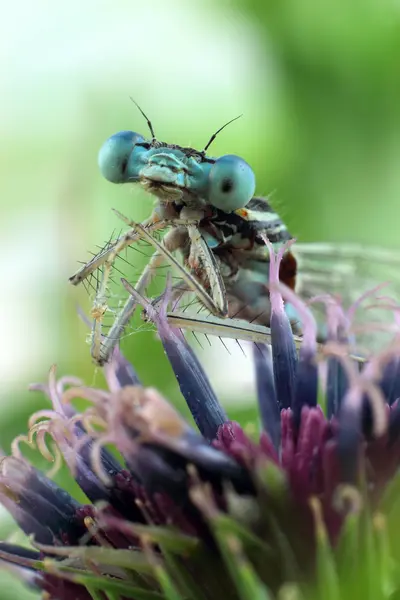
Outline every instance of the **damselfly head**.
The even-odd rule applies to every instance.
[[[186,197],[193,203],[194,196],[201,203],[206,203],[228,213],[246,206],[255,193],[255,176],[253,170],[240,156],[226,155],[216,159],[208,158],[200,152],[191,149],[156,141],[147,141],[140,134],[129,131],[122,131],[110,137],[100,149],[98,160],[101,173],[111,183],[130,183],[140,182],[144,188],[164,202],[185,201]]]
[[[218,129],[211,137],[202,151],[163,142],[156,139],[152,123],[137,103],[131,99],[146,120],[152,137],[149,141],[141,135],[131,131],[121,131],[111,136],[102,146],[99,153],[98,162],[101,173],[111,183],[138,183],[164,203],[175,202],[192,205],[197,204],[196,208],[201,208],[205,203],[226,212],[232,212],[247,205],[255,191],[255,176],[251,168],[241,157],[228,155],[215,159],[206,156],[206,151],[220,132],[239,117],[231,120]]]

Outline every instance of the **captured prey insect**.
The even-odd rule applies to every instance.
[[[151,141],[132,131],[122,131],[110,137],[100,149],[98,161],[102,175],[111,183],[139,183],[157,199],[151,216],[143,223],[136,223],[117,213],[130,229],[97,254],[69,279],[76,286],[100,268],[101,275],[92,311],[94,320],[91,351],[94,361],[100,365],[107,361],[133,314],[136,304],[133,296],[129,295],[107,335],[102,334],[102,321],[108,309],[107,294],[111,272],[115,261],[122,251],[141,240],[147,241],[155,251],[134,287],[140,293],[145,292],[160,265],[166,260],[179,271],[180,279],[172,289],[171,302],[176,309],[183,294],[193,292],[201,303],[215,318],[232,319],[233,329],[238,318],[249,324],[238,329],[238,337],[246,339],[256,326],[268,326],[270,321],[270,306],[268,284],[269,250],[265,243],[265,237],[278,249],[292,238],[285,225],[266,199],[255,197],[255,176],[250,166],[240,156],[230,155],[213,158],[205,153],[216,136],[229,122],[215,133],[202,151],[158,141],[150,121],[138,106],[146,120],[152,136]],[[279,272],[280,280],[289,288],[297,290],[297,268],[304,262],[303,288],[307,297],[322,291],[329,292],[328,281],[334,290],[360,272],[360,260],[368,276],[371,262],[363,249],[351,247],[335,249],[329,245],[296,244],[296,255],[289,249],[284,253]],[[295,333],[301,333],[301,327],[293,308],[287,304],[286,308]],[[344,254],[348,262],[342,268],[331,270],[339,256]],[[178,326],[191,328],[192,319],[181,314]],[[165,230],[165,234],[160,242],[155,233]],[[180,251],[181,261],[176,256],[176,251]]]

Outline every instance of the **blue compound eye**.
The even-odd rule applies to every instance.
[[[146,141],[141,135],[131,131],[122,131],[107,139],[99,151],[98,160],[98,165],[103,176],[109,181],[113,183],[123,183],[129,181],[135,181],[138,175],[138,171],[141,165],[138,156],[147,149],[142,146],[135,146],[139,143]]]
[[[253,196],[255,191],[255,176],[250,166],[240,157],[233,155],[225,155],[218,159],[211,168],[209,176],[209,190],[208,199],[211,204],[217,208],[225,212],[231,212],[247,205],[247,204]]]

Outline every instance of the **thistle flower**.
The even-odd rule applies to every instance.
[[[273,598],[344,597],[343,581],[359,597],[387,598],[395,587],[388,569],[385,522],[377,511],[384,491],[397,472],[400,456],[400,352],[399,339],[363,363],[353,356],[350,341],[352,311],[346,313],[333,298],[319,298],[327,307],[328,342],[319,347],[315,322],[307,307],[289,290],[279,283],[279,266],[285,247],[276,257],[270,247],[271,346],[254,346],[254,361],[262,432],[257,440],[251,439],[238,424],[229,420],[218,401],[199,362],[181,332],[168,326],[165,302],[158,312],[125,283],[145,308],[148,318],[153,321],[198,429],[190,427],[155,389],[142,387],[133,368],[118,349],[104,369],[108,391],[86,387],[73,377],[56,380],[55,368],[51,368],[48,384],[32,386],[48,395],[53,407],[34,414],[29,421],[29,434],[15,439],[10,457],[3,457],[0,478],[0,500],[32,542],[32,549],[3,542],[0,546],[0,559],[18,567],[28,584],[44,591],[44,597],[56,600],[114,599],[166,600],[227,598],[245,600]],[[87,504],[80,504],[50,479],[28,463],[20,451],[21,440],[36,445],[44,456],[59,466],[63,458],[87,498]],[[298,352],[287,315],[291,311],[301,319],[304,335]],[[380,564],[378,577],[360,581],[358,566],[363,562]],[[83,397],[92,404],[84,413],[76,412],[71,401]],[[351,563],[342,559],[351,551]],[[318,399],[325,403],[325,415]]]

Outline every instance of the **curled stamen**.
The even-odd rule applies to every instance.
[[[334,494],[333,503],[337,511],[341,513],[347,512],[346,513],[358,514],[361,510],[363,505],[363,500],[359,490],[353,486],[344,484],[338,486],[338,487]]]
[[[107,406],[110,401],[111,397],[109,393],[103,390],[95,390],[85,386],[83,386],[78,388],[72,387],[64,392],[62,400],[63,404],[69,404],[73,399],[80,398],[87,400],[95,404],[100,414],[107,414]]]
[[[334,341],[330,341],[323,345],[321,350],[323,355],[327,356],[327,357],[331,356],[339,360],[346,373],[347,377],[349,378],[350,384],[355,384],[359,375],[359,373],[356,364],[349,358],[348,349],[346,345]]]
[[[105,430],[106,424],[97,413],[82,415],[82,422],[85,421],[85,429],[75,430],[76,432],[74,439],[69,441],[69,447],[73,448],[73,452],[69,451],[66,457],[69,467],[73,475],[77,477],[79,466],[78,461],[82,456],[86,445],[89,447],[91,461],[94,467],[94,458],[92,457],[93,447],[97,447],[96,442],[100,441],[102,446],[106,443],[116,443],[115,438],[110,436],[110,442],[104,441],[106,436],[103,430],[99,431],[95,426],[101,425]],[[104,483],[107,477],[108,485],[111,481],[101,465],[102,460],[101,453],[101,448],[98,449],[99,455],[96,459],[99,470],[98,476]],[[104,475],[104,477],[100,477],[100,473]],[[86,428],[90,430],[89,433]],[[79,431],[79,436],[77,435]]]
[[[107,429],[107,422],[100,416],[94,411],[92,412],[86,411],[82,416],[81,422],[83,427],[89,435],[97,436],[103,430]],[[101,431],[99,433],[99,427]]]
[[[36,431],[36,444],[40,452],[45,459],[49,462],[55,462],[55,458],[53,454],[50,450],[47,444],[46,439],[46,435],[50,433],[48,429],[42,428],[38,428]],[[60,454],[60,451],[54,443],[53,448],[54,452]]]
[[[385,434],[387,430],[388,416],[385,406],[385,399],[380,389],[370,381],[361,378],[357,386],[354,390],[354,393],[350,394],[348,398],[344,400],[344,405],[347,401],[352,408],[361,412],[363,407],[364,395],[368,398],[370,407],[373,414],[373,426],[372,433],[377,438]]]
[[[55,415],[64,416],[70,416],[72,410],[72,406],[67,408],[66,403],[62,403],[62,396],[67,385],[74,386],[76,387],[82,385],[81,379],[75,377],[67,376],[61,378],[57,382],[56,377],[56,365],[53,365],[49,372],[48,383],[47,385],[34,383],[29,386],[29,391],[40,391],[50,398],[53,407],[52,416],[48,416],[51,418]],[[32,415],[30,423],[34,421],[34,416]],[[34,414],[42,414],[40,412]],[[43,416],[45,416],[43,411]]]
[[[32,449],[37,448],[45,459],[54,464],[47,474],[50,478],[56,474],[61,467],[62,463],[62,453],[56,442],[56,437],[53,430],[56,424],[56,423],[49,421],[36,423],[30,429],[28,435],[21,435],[16,437],[11,444],[12,455],[16,458],[24,461],[25,459],[19,447],[20,443],[24,443]],[[52,450],[49,449],[45,437],[47,433],[53,438]]]
[[[350,326],[349,320],[342,307],[338,298],[328,295],[317,295],[308,300],[308,304],[313,304],[320,303],[324,304],[327,316],[327,320],[328,338],[333,340],[337,339],[341,340],[346,337]]]
[[[323,350],[326,355],[333,356],[339,360],[345,371],[349,381],[349,390],[348,395],[351,395],[351,406],[354,410],[361,411],[363,407],[363,393],[368,396],[369,402],[373,415],[373,432],[376,437],[379,437],[385,433],[387,428],[387,413],[385,409],[385,399],[381,391],[368,377],[368,373],[359,373],[355,366],[348,358],[344,352],[342,347],[334,342],[331,342],[326,344]],[[347,396],[343,402],[350,402]]]
[[[354,302],[352,306],[347,310],[347,314],[349,322],[351,322],[354,320],[355,314],[358,309],[362,303],[367,299],[371,297],[383,288],[388,286],[390,282],[385,282],[380,284],[369,290],[368,290],[358,298],[356,302]]]
[[[95,407],[90,407],[86,409],[84,413],[78,413],[71,417],[68,421],[69,426],[75,425],[81,428],[86,428],[83,424],[92,414],[96,416],[98,415],[98,414]]]
[[[400,358],[400,339],[396,339],[391,345],[378,355],[372,357],[366,365],[363,371],[364,376],[376,381],[382,379],[384,371],[384,369],[393,358],[397,359]]]
[[[348,337],[350,324],[338,298],[326,294],[315,296],[309,300],[309,304],[321,303],[324,305],[326,314],[326,333],[327,339],[343,345],[343,347],[348,348]],[[326,364],[326,378],[323,383],[323,388],[326,392],[327,412],[329,419],[338,412],[342,401],[348,389],[348,383],[346,374],[342,365],[335,357],[330,357]],[[321,369],[325,368],[322,364]]]
[[[392,405],[400,396],[400,355],[396,350],[396,346],[400,341],[400,306],[393,298],[387,297],[378,297],[378,307],[392,312],[394,320],[395,334],[394,339],[391,346],[394,352],[393,356],[387,356],[388,360],[383,356],[383,363],[380,368],[380,386],[384,394],[389,405]],[[381,356],[378,356],[378,362]],[[384,350],[383,355],[386,355]]]
[[[40,410],[36,412],[31,415],[28,421],[28,429],[30,429],[34,427],[39,420],[41,421],[44,419],[54,420],[60,418],[60,414],[52,410],[44,409],[45,410]]]
[[[77,387],[83,386],[83,381],[79,378],[71,376],[64,376],[59,379],[56,384],[56,390],[58,398],[61,398],[63,395],[67,386],[72,388],[72,386]],[[62,403],[60,403],[61,411],[63,408]]]
[[[394,333],[398,333],[398,329],[397,325],[393,324],[384,323],[377,321],[371,321],[366,324],[352,324],[349,331],[355,335],[369,333],[379,332]],[[365,353],[367,352],[368,348],[365,348]],[[367,309],[370,307],[366,307],[366,311]]]
[[[14,457],[20,460],[25,460],[25,459],[20,448],[20,444],[23,443],[31,449],[35,449],[36,445],[33,439],[31,439],[28,435],[24,434],[19,434],[21,435],[16,436],[11,443],[11,452]],[[1,457],[2,461],[5,457]]]
[[[45,395],[48,396],[49,394],[49,389],[47,384],[39,383],[31,383],[30,385],[29,383],[28,390],[30,391],[34,391],[41,392]]]
[[[108,435],[104,435],[95,440],[92,445],[90,452],[92,466],[93,470],[102,482],[109,488],[112,484],[112,479],[103,467],[101,453],[104,448],[105,444],[111,444],[115,443],[115,438],[110,434]]]
[[[366,308],[372,308],[372,309],[376,308],[382,310],[387,310],[392,312],[397,328],[400,329],[400,306],[396,300],[390,297],[386,296],[381,296],[376,298],[377,302],[378,303],[370,305]]]
[[[56,411],[62,413],[63,409],[58,393],[57,387],[56,370],[56,366],[55,364],[50,368],[48,382],[48,386],[49,396],[54,407]]]
[[[52,478],[61,469],[63,461],[62,451],[53,439],[52,450],[50,450],[46,442],[45,437],[49,432],[44,430],[37,431],[36,440],[37,446],[42,455],[50,462],[54,462],[53,467],[46,472],[47,477]]]

